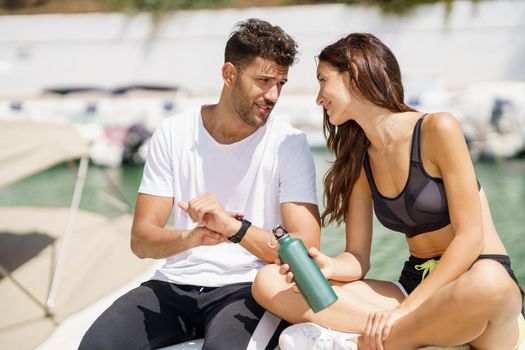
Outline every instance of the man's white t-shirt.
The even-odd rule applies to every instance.
[[[227,211],[240,212],[254,225],[269,231],[281,222],[280,203],[291,202],[317,203],[316,194],[315,168],[311,152],[304,133],[296,129],[272,113],[265,125],[243,140],[232,144],[219,144],[204,128],[200,108],[195,108],[163,120],[151,139],[139,193],[174,198],[174,227],[178,230],[192,229],[196,224],[176,205],[179,200],[188,201],[207,192],[215,194]],[[253,281],[257,270],[266,264],[238,244],[223,243],[217,245],[196,247],[167,258],[165,264],[154,274],[153,279],[181,284],[214,287],[240,282]]]

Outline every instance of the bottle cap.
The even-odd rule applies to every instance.
[[[284,236],[288,234],[288,233],[285,228],[281,225],[277,225],[272,231],[272,232],[274,236],[277,240]]]

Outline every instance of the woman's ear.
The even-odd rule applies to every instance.
[[[358,88],[356,87],[358,86],[359,72],[358,68],[356,64],[352,62],[353,63],[350,64],[351,72],[347,71],[347,76],[349,81],[348,84],[349,87],[351,92],[356,95],[361,95]]]
[[[226,62],[222,67],[222,77],[225,85],[229,87],[233,87],[237,78],[237,68],[230,62]]]
[[[349,92],[357,99],[362,100],[366,100],[366,99],[359,89],[358,86],[359,71],[357,66],[355,63],[351,63],[351,72],[347,71],[345,72],[346,74],[347,84],[348,82]]]
[[[358,68],[356,64],[352,62],[351,65],[352,74],[354,78],[353,80],[356,82],[357,82],[359,77],[359,73]]]

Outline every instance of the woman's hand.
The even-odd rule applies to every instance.
[[[295,284],[293,278],[293,274],[290,270],[290,268],[288,264],[283,264],[282,261],[278,258],[276,258],[274,262],[276,265],[280,266],[279,270],[279,274],[280,274],[286,277],[285,278],[286,282],[292,284],[292,291],[296,293],[300,292],[298,288]]]
[[[370,350],[384,350],[384,343],[387,339],[395,322],[407,314],[408,312],[404,310],[396,308],[396,309],[374,312],[369,314],[368,320],[363,334],[365,343]]]
[[[314,260],[327,280],[329,280],[333,278],[335,268],[332,258],[322,253],[315,247],[311,247],[308,251],[309,254]]]
[[[322,253],[317,249],[317,248],[313,247],[308,250],[308,253],[314,260],[319,267],[325,278],[330,279],[333,275],[334,268],[332,258]],[[285,279],[287,283],[293,284],[292,289],[294,292],[299,293],[299,288],[295,285],[293,275],[288,264],[283,264],[278,257],[275,261],[275,264],[280,265],[279,272],[280,274],[285,276]]]

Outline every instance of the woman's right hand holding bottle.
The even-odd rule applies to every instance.
[[[314,247],[311,247],[308,251],[308,253],[314,260],[327,280],[329,280],[332,278],[334,271],[334,266],[332,258],[324,254]],[[293,292],[299,293],[299,288],[295,285],[293,275],[288,264],[283,264],[278,257],[275,261],[275,264],[280,265],[279,272],[282,275],[286,276],[285,279],[287,283],[293,284]]]

